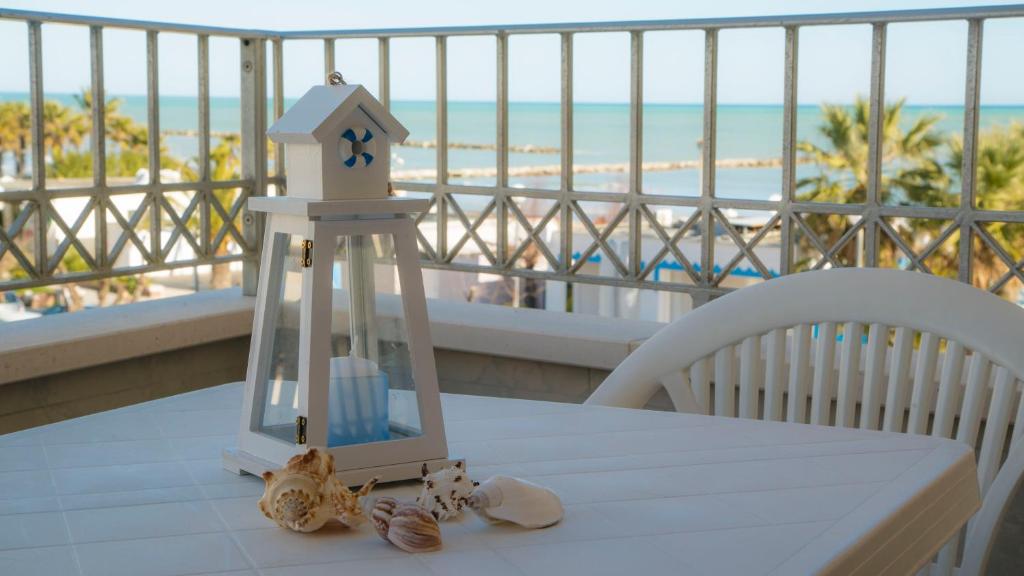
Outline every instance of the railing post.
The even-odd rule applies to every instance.
[[[785,61],[784,84],[782,183],[782,190],[779,208],[781,228],[779,274],[784,275],[790,274],[793,260],[792,231],[792,213],[791,204],[795,199],[796,130],[797,117],[798,57],[799,50],[798,43],[799,28],[788,26],[785,30]]]
[[[496,37],[496,166],[497,170],[495,198],[496,228],[496,265],[500,268],[509,268],[514,264],[507,261],[508,241],[508,212],[506,206],[506,192],[509,182],[508,170],[509,159],[508,146],[509,142],[508,131],[509,102],[508,97],[508,35],[500,32]]]
[[[705,49],[703,107],[703,137],[701,149],[701,224],[702,228],[701,245],[701,287],[709,291],[715,284],[714,272],[715,224],[713,214],[714,208],[716,161],[717,83],[717,64],[718,30],[712,28],[705,30]],[[697,291],[692,296],[694,308],[707,302],[710,296],[709,292]]]
[[[272,41],[273,47],[273,115],[275,120],[284,115],[283,72],[283,40],[275,37]],[[277,194],[280,195],[284,183],[285,169],[285,151],[283,143],[274,143],[274,155],[275,176],[278,180]]]
[[[983,20],[973,19],[968,21],[968,39],[965,88],[964,123],[961,175],[961,193],[958,220],[960,231],[958,251],[959,255],[959,266],[958,277],[961,282],[972,284],[973,247],[972,243],[977,185],[976,170],[977,166],[978,135],[983,35]]]
[[[323,40],[324,46],[324,79],[333,72],[337,70],[335,59],[335,40],[332,38],[327,38]]]
[[[267,105],[265,41],[261,38],[247,38],[241,40],[241,164],[242,178],[252,186],[249,196],[266,196],[267,155],[266,118]],[[243,248],[243,276],[242,287],[244,295],[256,295],[259,260],[262,236],[263,221],[245,207],[243,211],[243,235],[247,244]]]
[[[49,215],[50,211],[49,195],[46,189],[45,158],[45,142],[43,109],[44,95],[42,65],[42,34],[40,22],[30,21],[28,25],[29,70],[30,82],[30,108],[32,171],[32,192],[36,199],[37,223],[35,242],[35,272],[38,277],[50,277],[47,264]]]
[[[95,213],[96,234],[94,248],[97,265],[100,270],[108,270],[106,211],[108,196],[106,188],[105,103],[103,57],[103,28],[98,26],[90,26],[91,88],[91,127],[90,146],[92,154],[93,185],[97,190],[97,199]]]
[[[879,251],[880,215],[882,172],[882,150],[884,143],[883,125],[885,116],[884,88],[886,51],[886,24],[876,23],[873,27],[871,58],[870,104],[868,131],[867,189],[864,212],[865,248],[866,266],[876,268],[879,264]]]
[[[628,219],[629,239],[629,277],[634,280],[639,279],[641,271],[642,243],[641,200],[643,173],[643,32],[633,30],[630,34],[630,97],[629,104],[630,122],[629,151]]]
[[[386,110],[390,111],[391,104],[390,99],[390,49],[388,37],[380,37],[378,40],[378,83],[379,99],[384,106]]]
[[[159,188],[160,180],[159,72],[158,39],[158,31],[150,30],[146,33],[147,59],[147,123],[149,183],[151,187],[149,191],[150,221],[150,240],[151,264],[158,264],[163,261],[161,201],[162,192]]]
[[[447,194],[445,188],[448,182],[448,128],[447,115],[448,111],[447,92],[447,69],[446,36],[436,36],[435,41],[436,111],[436,179],[437,189],[435,193],[437,213],[437,245],[436,256],[440,262],[447,262],[448,254],[447,230],[448,222]]]
[[[571,202],[571,197],[574,184],[574,140],[573,105],[574,101],[573,90],[573,33],[562,33],[560,37],[561,45],[560,134],[561,163],[560,192],[560,224],[561,228],[560,243],[560,272],[567,275],[572,265],[572,248],[573,232]]]
[[[378,98],[386,110],[390,112],[391,108],[390,95],[390,46],[388,37],[379,37],[378,42]],[[391,181],[391,158],[388,158],[386,168],[389,184]]]
[[[199,139],[198,145],[199,169],[199,178],[202,183],[209,183],[211,179],[210,168],[210,106],[209,83],[209,37],[201,34],[197,36],[198,121]],[[202,236],[200,245],[203,250],[203,256],[210,259],[213,255],[212,241],[211,203],[216,201],[213,191],[205,186],[200,193],[204,195],[201,205],[201,232]]]

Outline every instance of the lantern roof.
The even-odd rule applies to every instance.
[[[315,86],[308,91],[282,116],[270,127],[267,133],[271,141],[279,143],[314,144],[324,143],[335,127],[359,108],[381,128],[391,142],[402,143],[408,135],[408,130],[375,98],[363,87],[357,84],[340,84]]]

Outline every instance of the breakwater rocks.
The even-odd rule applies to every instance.
[[[717,160],[716,168],[766,168],[779,167],[783,164],[781,158],[735,158]],[[699,169],[702,163],[698,160],[680,160],[682,161],[644,162],[641,169],[646,172],[669,171]],[[600,164],[577,164],[573,166],[573,174],[629,173],[629,163],[602,163]],[[509,167],[509,177],[557,176],[561,174],[561,165],[549,165]],[[491,167],[480,168],[449,168],[449,178],[462,179],[495,177],[498,169]],[[435,169],[414,169],[410,170],[392,170],[392,178],[396,180],[410,180],[435,179],[436,173]],[[798,159],[798,163],[806,163],[805,159]]]

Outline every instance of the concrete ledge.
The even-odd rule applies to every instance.
[[[249,343],[248,335],[157,353],[10,383],[0,386],[0,434],[51,423],[221,384],[227,381],[244,380]]]
[[[0,324],[0,385],[209,343],[250,335],[255,298],[242,296],[239,289],[195,293],[193,295],[43,317],[27,321]]]
[[[255,298],[242,296],[238,289],[197,293],[187,296],[40,318],[29,321],[0,324],[0,385],[246,336],[251,332]],[[430,299],[428,305],[434,348],[604,370],[613,369],[641,341],[649,337],[662,327],[660,323]]]
[[[588,315],[441,300],[428,300],[428,306],[434,347],[466,352],[609,370],[614,369],[635,347],[637,343],[650,337],[665,325],[655,322],[618,319]]]

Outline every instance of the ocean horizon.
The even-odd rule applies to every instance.
[[[779,158],[782,154],[783,114],[782,104],[718,104],[716,151],[718,159]],[[574,159],[576,164],[621,164],[629,161],[629,103],[574,102]],[[643,110],[643,161],[652,162],[697,160],[703,125],[703,105],[699,103],[658,103],[645,103]],[[536,146],[554,150],[560,146],[560,103],[526,101],[509,103],[509,143],[514,146]],[[448,142],[464,144],[493,144],[496,140],[496,106],[494,102],[450,101],[448,107]],[[715,193],[720,197],[766,199],[780,192],[781,168],[717,168]],[[437,139],[434,101],[394,100],[390,111],[410,130],[410,140],[429,141]],[[198,127],[198,99],[194,96],[164,95],[160,97],[160,132],[196,132]],[[644,173],[644,192],[656,194],[689,195],[699,194],[699,170],[686,169]],[[963,133],[963,105],[918,105],[907,103],[901,120],[905,127],[924,115],[938,115],[937,130],[952,137]],[[210,98],[210,132],[238,132],[242,121],[239,97],[214,96]],[[395,170],[429,170],[435,166],[436,151],[431,148],[399,147],[394,149],[392,161]],[[981,129],[1024,121],[1024,105],[981,105],[979,120]],[[800,104],[797,109],[797,140],[823,143],[817,130],[822,121],[820,104]],[[628,176],[621,173],[578,174],[575,179],[577,190],[624,191]],[[495,167],[495,150],[449,149],[450,169]],[[164,143],[170,154],[187,160],[198,154],[197,135],[165,134]],[[510,168],[559,165],[560,153],[510,152]],[[120,112],[144,125],[147,118],[147,96],[107,94],[122,101]],[[511,177],[512,186],[558,189],[558,176]],[[49,93],[44,96],[67,106],[78,106],[73,93]],[[451,180],[455,184],[494,185],[494,177]],[[28,100],[28,93],[0,92],[0,101]],[[818,168],[804,163],[797,168],[798,177],[814,174]],[[286,108],[298,99],[286,98]]]

